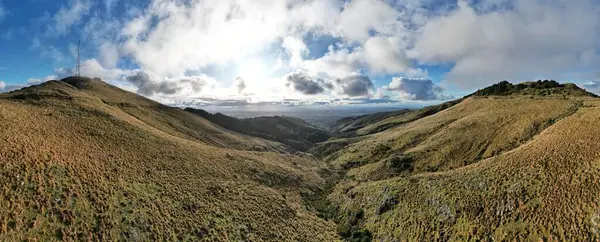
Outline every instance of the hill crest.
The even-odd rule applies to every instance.
[[[583,89],[572,83],[566,83],[562,84],[554,80],[541,80],[529,82],[524,82],[517,84],[513,84],[505,80],[482,89],[480,89],[465,97],[478,96],[521,96],[525,95],[534,96],[551,96],[574,97],[598,97],[597,95]]]

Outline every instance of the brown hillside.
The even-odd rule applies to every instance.
[[[346,238],[370,238],[376,241],[449,241],[592,241],[600,239],[600,181],[600,141],[600,130],[596,127],[600,120],[600,102],[595,97],[571,96],[509,96],[470,97],[453,106],[432,115],[401,124],[378,133],[347,139],[332,140],[320,145],[321,150],[340,144],[341,150],[330,152],[325,160],[347,172],[346,177],[336,185],[329,197],[333,207],[338,211],[339,231]]]
[[[334,225],[321,219],[305,208],[302,196],[319,190],[324,181],[319,163],[309,156],[293,156],[283,153],[286,149],[280,144],[231,132],[189,113],[165,106],[93,79],[68,79],[52,82],[0,95],[0,158],[3,167],[0,171],[0,180],[3,185],[0,195],[4,198],[0,203],[0,239],[5,240],[177,240],[327,241],[336,240]]]
[[[543,131],[529,142],[515,149],[461,168],[442,172],[425,173],[367,182],[361,182],[349,179],[339,184],[330,198],[338,205],[343,214],[362,213],[364,219],[356,223],[372,232],[374,239],[393,240],[399,238],[425,240],[442,240],[463,241],[467,240],[526,241],[594,241],[600,239],[598,232],[600,212],[600,152],[600,130],[596,127],[600,119],[600,101],[584,101],[582,108]]]

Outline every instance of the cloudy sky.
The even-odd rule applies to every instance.
[[[371,103],[437,101],[458,97],[501,80],[518,81],[544,79],[554,79],[564,82],[574,82],[594,92],[600,91],[600,2],[593,0],[475,0],[444,1],[430,0],[116,0],[0,0],[0,92],[67,76],[73,73],[78,40],[81,40],[82,75],[97,77],[131,91],[168,103],[198,104],[207,103],[228,104],[274,102],[323,103]]]

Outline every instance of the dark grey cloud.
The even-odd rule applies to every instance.
[[[174,95],[186,89],[190,89],[194,92],[200,92],[207,83],[201,78],[192,76],[179,79],[167,79],[161,78],[152,73],[140,70],[139,70],[124,78],[139,89],[136,91],[140,94],[150,96],[156,94]]]
[[[343,94],[350,96],[350,97],[367,96],[373,88],[373,84],[371,80],[365,76],[355,75],[351,76],[341,79],[337,79],[336,82],[340,88]]]
[[[442,88],[434,84],[432,80],[428,79],[415,78],[399,77],[395,77],[386,89],[389,91],[395,91],[399,93],[402,99],[419,100],[431,100],[448,99],[452,97],[449,95],[444,95]]]
[[[246,88],[245,80],[239,76],[235,78],[234,83],[235,86],[238,91],[238,93],[242,93]]]
[[[298,72],[294,72],[287,75],[286,78],[287,82],[286,86],[292,86],[295,90],[308,95],[313,95],[318,94],[324,92],[325,89],[321,86],[323,82],[312,77],[307,73],[299,71]]]
[[[174,83],[162,82],[155,80],[149,74],[144,71],[136,71],[133,75],[126,77],[127,81],[133,84],[138,88],[137,92],[143,95],[152,95],[156,93],[171,95],[176,93],[182,90]]]

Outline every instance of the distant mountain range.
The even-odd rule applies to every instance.
[[[501,82],[459,99],[420,109],[408,109],[340,119],[327,130],[322,130],[300,119],[280,116],[239,119],[219,113],[212,114],[200,109],[170,107],[110,85],[98,79],[72,77],[49,82],[0,95],[0,178],[2,189],[0,240],[131,240],[276,241],[592,241],[600,239],[600,114],[600,99],[573,84],[563,84],[553,81],[540,81],[515,84]]]

